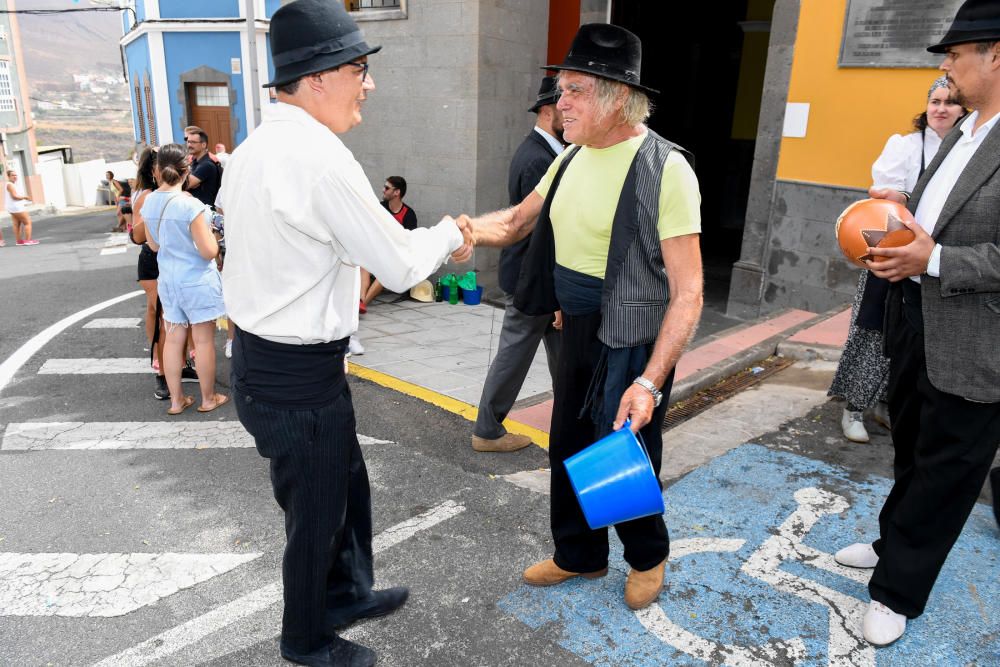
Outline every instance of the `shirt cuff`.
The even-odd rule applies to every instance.
[[[942,245],[938,243],[932,251],[927,266],[925,273],[929,276],[934,277],[939,277],[940,273],[940,262],[942,247]]]
[[[435,227],[443,231],[448,242],[448,253],[449,255],[459,249],[464,243],[464,236],[455,223],[446,219],[442,219]]]

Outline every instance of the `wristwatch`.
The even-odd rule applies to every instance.
[[[654,407],[659,407],[662,401],[663,395],[653,382],[641,376],[640,376],[633,379],[633,384],[636,384],[642,387],[651,393],[654,401]]]

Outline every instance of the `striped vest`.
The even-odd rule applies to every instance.
[[[669,301],[669,286],[664,268],[657,225],[662,174],[669,152],[678,149],[693,167],[694,159],[691,153],[649,130],[626,175],[614,217],[602,295],[602,320],[598,333],[598,339],[610,348],[633,347],[653,343],[658,335]],[[549,215],[552,201],[563,173],[579,149],[575,147],[561,164],[546,197],[523,264],[514,303],[515,307],[528,314],[541,315],[558,310],[552,274],[555,264],[554,239]]]

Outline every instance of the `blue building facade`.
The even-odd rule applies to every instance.
[[[122,45],[129,80],[135,138],[137,145],[156,145],[183,141],[185,126],[196,125],[208,132],[210,151],[216,144],[225,144],[227,151],[242,142],[259,120],[259,108],[270,102],[270,92],[259,86],[270,79],[271,67],[267,36],[270,18],[283,3],[279,0],[135,0],[133,10],[122,13]],[[251,72],[256,62],[256,78]],[[252,13],[252,23],[246,18]]]

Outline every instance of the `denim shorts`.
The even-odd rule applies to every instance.
[[[161,279],[158,283],[158,293],[163,306],[163,318],[167,323],[183,325],[196,324],[214,320],[224,315],[226,311],[222,294],[221,278],[217,271],[207,274],[200,282],[176,284]]]

